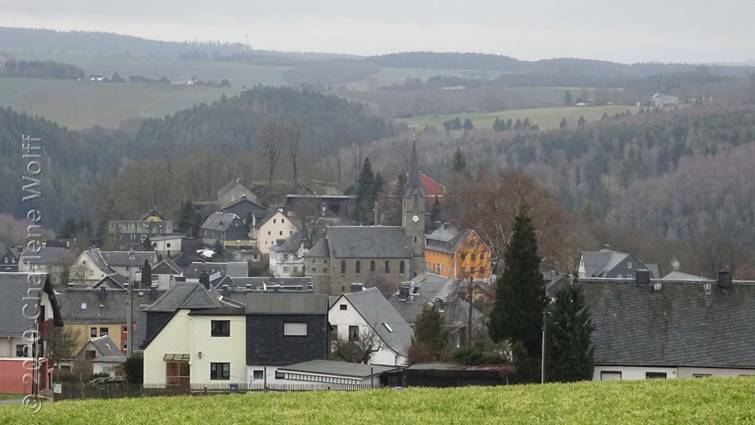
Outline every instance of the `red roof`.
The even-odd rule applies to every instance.
[[[436,196],[441,197],[445,196],[446,191],[446,187],[437,181],[422,172],[420,175],[420,181],[426,193],[426,197],[431,198]]]

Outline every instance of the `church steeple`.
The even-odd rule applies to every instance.
[[[425,216],[426,206],[425,191],[421,181],[416,146],[416,136],[412,135],[412,149],[410,162],[410,166],[408,174],[402,202],[402,225],[409,240],[411,246],[412,256],[412,274],[422,273],[424,269]]]
[[[404,199],[412,198],[414,194],[418,194],[422,199],[425,195],[425,192],[421,182],[416,149],[416,135],[413,134],[412,139],[412,148],[409,171],[404,194]]]

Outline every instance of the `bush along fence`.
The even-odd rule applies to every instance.
[[[207,385],[197,384],[183,387],[159,385],[145,385],[120,382],[116,383],[63,382],[55,385],[60,385],[60,392],[54,393],[54,401],[102,398],[151,397],[151,396],[204,395],[275,391],[353,391],[366,390],[379,387],[379,385],[361,384],[322,384],[318,383],[274,384],[211,384]]]

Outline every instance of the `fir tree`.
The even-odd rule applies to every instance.
[[[458,146],[454,154],[453,163],[453,171],[456,173],[462,173],[466,171],[467,166],[465,156]]]
[[[152,284],[152,271],[151,266],[147,260],[145,260],[141,271],[141,275],[140,288],[150,288]]]
[[[382,178],[373,174],[369,158],[365,158],[359,178],[356,194],[357,198],[354,213],[354,220],[360,224],[372,224],[373,215],[372,212],[379,192],[382,185]]]
[[[428,228],[426,231],[431,232],[436,229],[438,224],[441,220],[441,207],[438,196],[436,194],[430,213],[430,219],[427,224]]]
[[[410,362],[414,363],[422,361],[436,361],[441,359],[447,346],[448,336],[443,316],[434,307],[426,306],[423,310],[416,318],[414,335],[409,351]]]
[[[182,204],[178,214],[177,226],[179,231],[185,234],[191,234],[193,226],[195,219],[196,212],[194,208],[193,203],[189,200],[185,200]]]
[[[554,303],[549,306],[547,318],[546,337],[546,380],[557,382],[567,382],[591,379],[593,374],[593,347],[591,341],[591,335],[594,329],[591,320],[589,309],[585,304],[583,292],[580,287],[570,284],[556,294]]]
[[[547,304],[543,281],[539,268],[541,259],[538,255],[537,242],[534,228],[526,213],[520,213],[515,217],[512,235],[504,254],[504,270],[496,284],[496,295],[495,304],[490,316],[489,333],[493,341],[509,340],[513,344],[521,344],[530,359],[540,356],[543,312]],[[514,359],[519,363],[524,363],[525,359]]]

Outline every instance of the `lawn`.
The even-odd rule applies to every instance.
[[[434,115],[418,116],[400,120],[407,123],[417,125],[422,128],[427,125],[442,129],[444,121],[458,117],[463,121],[467,118],[471,120],[476,128],[491,128],[496,118],[518,120],[527,118],[542,129],[554,129],[559,127],[562,118],[566,118],[570,125],[575,125],[581,115],[588,121],[595,121],[600,119],[606,112],[609,116],[629,110],[633,113],[637,111],[636,107],[616,105],[607,105],[605,106],[584,106],[519,109],[508,110],[486,113],[464,113],[452,115]]]
[[[227,425],[232,424],[434,424],[718,424],[755,423],[755,378],[707,378],[702,379],[536,385],[486,388],[379,390],[349,393],[344,392],[274,393],[219,396],[73,401],[44,405],[40,413],[30,415],[19,406],[0,406],[0,423],[19,425],[31,424],[60,425],[175,424]]]

